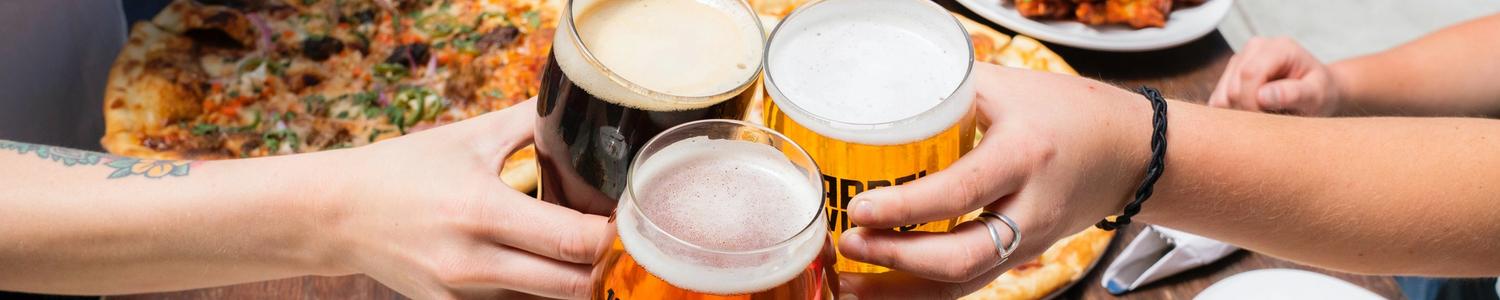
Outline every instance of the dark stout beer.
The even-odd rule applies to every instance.
[[[763,43],[761,26],[751,9],[739,0],[571,0],[559,25],[539,96],[536,142],[541,171],[539,198],[591,213],[608,215],[624,188],[628,166],[640,146],[662,130],[690,121],[714,118],[740,119],[755,90],[749,89],[759,74]]]

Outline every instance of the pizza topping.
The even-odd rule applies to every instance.
[[[304,106],[304,113],[317,117],[326,117],[330,110],[330,104],[324,96],[316,94],[312,94],[302,98],[302,102]]]
[[[300,92],[310,87],[314,87],[322,82],[322,78],[316,74],[308,73],[304,73],[297,76],[291,84],[292,91]]]
[[[372,8],[359,11],[349,16],[354,20],[360,23],[371,23],[375,18],[375,12]]]
[[[391,123],[397,126],[404,133],[406,129],[422,121],[431,120],[447,108],[447,104],[431,90],[418,87],[407,87],[398,91],[388,110]]]
[[[250,7],[250,5],[255,4],[255,1],[237,0],[194,0],[200,4],[209,5],[215,5],[224,6],[229,8],[240,9],[245,9]]]
[[[302,55],[312,60],[321,62],[326,60],[332,55],[343,51],[344,47],[344,43],[337,39],[325,36],[314,36],[308,38],[303,41],[302,50]]]
[[[198,123],[200,124],[195,124],[191,131],[193,135],[203,135],[214,134],[219,131],[219,126],[212,124]]]
[[[386,64],[400,64],[404,65],[408,68],[413,68],[428,61],[429,59],[429,45],[422,43],[411,43],[398,46],[384,61]]]
[[[272,50],[275,46],[274,42],[275,38],[275,33],[260,15],[252,13],[246,16],[259,34],[256,41],[256,48],[258,52],[263,52]]]
[[[519,34],[519,30],[515,27],[511,26],[501,26],[491,30],[482,36],[479,40],[476,45],[481,51],[488,51],[497,48],[503,48],[508,46],[514,42]]]
[[[294,153],[299,150],[301,145],[299,136],[296,132],[286,129],[279,129],[267,132],[262,135],[262,140],[266,149],[271,153],[282,153],[289,150]]]
[[[227,33],[221,30],[211,29],[190,29],[183,33],[184,36],[194,41],[195,44],[208,49],[240,49],[246,47],[240,41],[234,38]]]
[[[147,133],[131,139],[133,147],[196,159],[250,157],[352,147],[405,134],[410,130],[450,122],[504,107],[533,94],[551,39],[551,13],[525,3],[431,0],[389,0],[357,1],[287,0],[263,2],[236,0],[203,1],[217,6],[201,6],[189,0],[172,0],[187,13],[190,20],[165,31],[179,43],[133,43],[127,47],[148,47],[151,58],[136,61],[178,92],[166,96],[187,101]]]
[[[404,65],[392,63],[381,63],[374,66],[374,75],[385,81],[392,82],[405,78],[409,73],[408,68]]]
[[[462,26],[455,17],[447,14],[437,13],[429,14],[418,19],[415,24],[415,28],[424,32],[430,37],[435,38],[445,37],[460,31]]]

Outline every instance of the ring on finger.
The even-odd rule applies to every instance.
[[[995,245],[996,251],[1000,258],[997,264],[1002,264],[1007,261],[1009,257],[1018,247],[1022,237],[1020,229],[1016,222],[1007,216],[993,212],[985,211],[980,214],[979,219],[986,227]],[[1002,245],[999,231],[991,220],[999,221],[1007,226],[1013,232],[1013,239],[1006,245]]]

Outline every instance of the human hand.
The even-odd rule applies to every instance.
[[[346,273],[364,273],[405,295],[420,299],[459,299],[492,298],[512,290],[553,298],[584,298],[591,289],[591,268],[607,236],[606,217],[586,214],[535,199],[508,187],[497,174],[506,156],[530,142],[535,122],[535,101],[528,101],[504,110],[348,151],[339,173],[348,178],[341,190],[331,192],[342,197],[330,201],[321,215],[330,225],[326,235],[336,268]]]
[[[1278,38],[1270,39],[1257,37],[1250,40],[1241,52],[1233,56],[1209,100],[1209,106],[1254,111],[1284,113],[1307,116],[1331,116],[1338,110],[1341,95],[1339,82],[1331,70],[1294,41],[1288,38]]]
[[[986,135],[974,149],[948,168],[905,185],[870,190],[856,196],[850,206],[850,219],[859,226],[843,233],[838,248],[846,257],[893,268],[893,272],[878,274],[840,274],[841,293],[851,293],[862,299],[902,299],[957,298],[978,289],[1005,271],[1038,256],[1055,241],[1087,228],[1105,216],[1119,212],[1142,175],[1150,150],[1151,118],[1150,103],[1141,96],[1095,81],[1077,77],[1015,69],[980,63],[975,66],[976,106]],[[903,232],[875,229],[953,218],[981,208],[1008,216],[1017,222],[1024,238],[1014,253],[1002,264],[984,223],[966,221],[947,233]],[[1003,244],[1014,239],[1004,224],[997,224]]]

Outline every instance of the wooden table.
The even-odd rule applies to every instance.
[[[1148,85],[1162,90],[1168,98],[1202,103],[1208,97],[1233,52],[1221,36],[1215,33],[1185,45],[1165,50],[1139,53],[1113,53],[1092,51],[1047,44],[1064,57],[1080,74],[1127,88]],[[181,292],[109,297],[113,299],[402,299],[401,295],[364,276],[304,277]],[[1190,298],[1211,284],[1231,275],[1252,270],[1270,268],[1296,268],[1327,274],[1349,281],[1390,299],[1402,299],[1400,291],[1392,278],[1387,276],[1361,276],[1308,267],[1256,253],[1241,251],[1218,262],[1171,277],[1118,297],[1130,299],[1165,299]],[[1105,259],[1096,270],[1064,294],[1064,299],[1108,299],[1117,297],[1107,293],[1099,284],[1103,267],[1140,231],[1143,225],[1136,224],[1126,228],[1116,239]],[[1013,33],[985,20],[950,0],[939,0],[939,4],[975,20],[1008,33]]]

